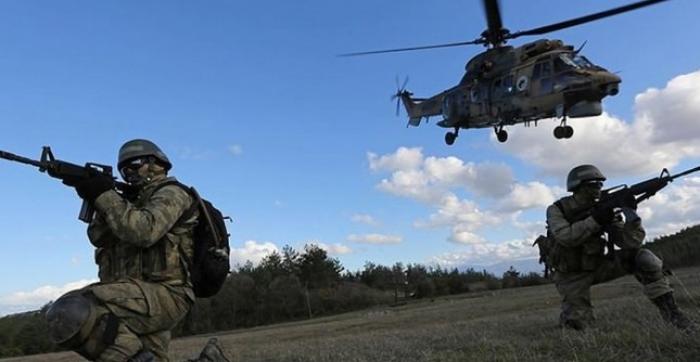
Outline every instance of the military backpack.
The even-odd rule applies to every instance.
[[[177,181],[163,183],[159,188],[169,185],[176,185],[187,191],[194,201],[191,208],[182,215],[181,220],[185,220],[191,217],[195,211],[199,210],[198,222],[193,231],[193,253],[192,258],[187,260],[189,272],[195,296],[201,298],[211,297],[220,291],[230,271],[230,262],[229,255],[230,251],[229,238],[225,223],[226,217],[209,201],[201,197],[194,187],[189,187]]]

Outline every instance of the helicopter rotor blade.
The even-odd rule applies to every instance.
[[[669,0],[646,0],[619,7],[596,13],[556,23],[528,30],[511,33],[506,36],[507,39],[511,39],[526,35],[539,35],[579,25],[630,11]]]
[[[399,52],[419,50],[427,49],[452,47],[468,45],[477,44],[482,44],[486,41],[482,39],[475,39],[477,40],[470,41],[451,43],[436,45],[421,46],[402,48],[383,50],[360,52],[341,54],[337,55],[340,57],[359,56],[365,55],[386,53]]]
[[[488,31],[491,34],[499,34],[503,27],[498,0],[483,0],[483,5],[487,21]]]

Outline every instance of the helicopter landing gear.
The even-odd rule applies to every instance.
[[[508,137],[508,134],[506,130],[504,130],[502,125],[500,126],[494,127],[494,131],[497,137],[498,141],[502,143],[507,141]]]
[[[561,123],[560,126],[555,127],[554,131],[553,132],[555,138],[558,139],[568,139],[572,137],[574,133],[573,127],[566,125],[566,118],[564,118]]]
[[[455,131],[453,132],[447,132],[445,135],[445,143],[450,146],[453,145],[458,135],[459,128],[455,128]]]

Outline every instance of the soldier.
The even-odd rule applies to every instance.
[[[641,246],[646,233],[636,212],[636,200],[632,199],[625,203],[629,206],[624,209],[624,218],[619,211],[608,208],[594,207],[599,200],[605,176],[593,165],[582,165],[572,169],[567,178],[567,188],[573,195],[562,198],[547,208],[547,229],[555,242],[551,258],[555,272],[554,279],[558,291],[562,298],[560,326],[577,330],[582,330],[594,320],[593,309],[591,304],[590,289],[592,285],[604,282],[632,273],[642,285],[645,294],[659,309],[663,319],[680,329],[687,329],[694,324],[680,311],[675,302],[672,290],[662,268],[662,261],[651,251]],[[593,207],[592,215],[580,221],[570,222],[570,217]],[[609,250],[605,255],[606,235],[621,250]]]
[[[199,213],[193,197],[182,187],[168,183],[176,179],[167,175],[172,165],[160,148],[148,140],[137,139],[126,142],[119,150],[118,169],[125,182],[134,188],[132,193],[122,194],[115,191],[114,182],[109,176],[99,175],[83,181],[65,180],[64,183],[75,187],[79,196],[95,205],[96,214],[88,229],[88,237],[95,248],[95,260],[99,268],[99,282],[65,294],[53,303],[46,315],[51,339],[59,345],[73,350],[92,361],[169,361],[167,352],[172,330],[189,311],[195,300],[187,264],[193,253],[193,232]]]

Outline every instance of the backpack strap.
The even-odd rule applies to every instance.
[[[189,209],[183,213],[178,221],[189,219],[198,209],[200,212],[200,217],[204,216],[204,219],[214,236],[215,242],[217,247],[221,246],[222,238],[214,224],[212,217],[204,201],[194,187],[187,186],[176,180],[172,180],[163,183],[157,186],[153,193],[162,188],[169,185],[176,185],[184,190],[192,197],[193,201]]]
[[[568,211],[564,206],[563,204],[560,198],[560,200],[557,200],[554,204],[562,213],[565,219],[570,223],[571,223],[571,216]]]

